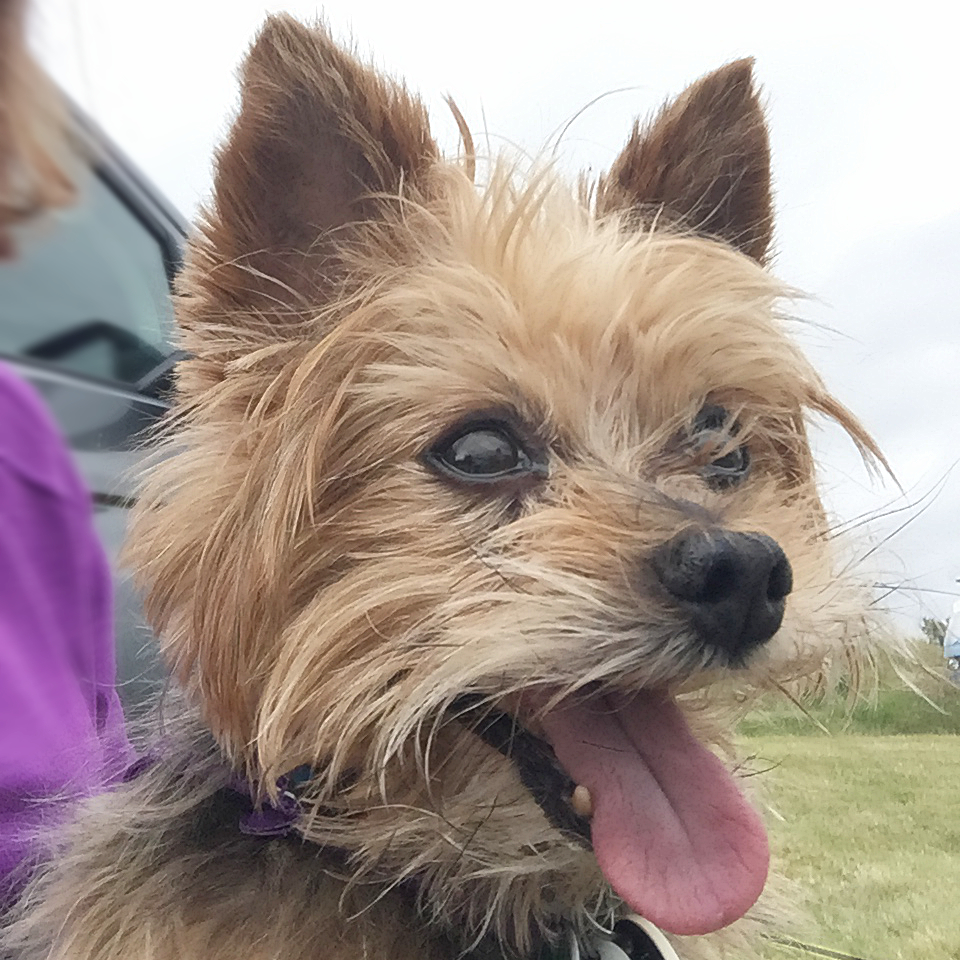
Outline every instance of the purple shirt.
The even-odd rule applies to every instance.
[[[45,407],[32,389],[0,364],[0,905],[26,880],[39,828],[54,821],[65,800],[90,794],[120,774],[132,758],[116,688],[111,579],[106,558],[93,527],[90,498]]]

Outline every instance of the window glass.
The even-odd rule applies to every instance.
[[[79,204],[18,232],[16,257],[0,263],[0,352],[45,361],[85,375],[132,385],[148,374],[171,351],[172,309],[166,268],[160,245],[143,224],[98,176],[89,176]]]

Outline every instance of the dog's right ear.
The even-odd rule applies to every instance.
[[[336,44],[323,26],[307,27],[285,14],[269,18],[255,42],[241,71],[242,88],[240,113],[217,159],[213,201],[195,251],[197,269],[192,273],[216,303],[272,313],[323,303],[337,279],[336,240],[349,238],[351,226],[376,216],[382,198],[414,190],[438,155],[423,105],[400,85],[380,75]]]
[[[764,264],[772,238],[772,200],[768,132],[760,97],[753,78],[753,60],[743,59],[730,63],[699,79],[644,127],[636,125],[623,151],[597,186],[597,211],[602,215],[616,211],[631,210],[664,217],[686,228],[727,242],[759,262]]]

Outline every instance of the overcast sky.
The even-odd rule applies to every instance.
[[[534,154],[568,121],[600,95],[571,125],[560,150],[565,167],[604,169],[620,149],[634,117],[646,114],[703,73],[731,59],[751,54],[768,100],[779,216],[776,270],[783,279],[819,298],[800,305],[800,337],[836,395],[859,415],[878,439],[906,493],[872,482],[842,438],[827,430],[818,438],[829,505],[843,519],[897,511],[871,525],[877,542],[907,522],[872,558],[879,578],[904,585],[889,601],[905,621],[948,613],[960,571],[960,240],[960,72],[956,66],[956,17],[942,1],[901,4],[805,3],[782,15],[773,3],[612,3],[600,0],[573,6],[560,2],[406,3],[357,0],[264,6],[251,0],[169,0],[161,4],[114,0],[39,0],[37,47],[57,78],[188,217],[210,188],[210,155],[236,102],[235,67],[268,9],[285,9],[307,20],[322,12],[338,36],[354,38],[360,51],[424,95],[442,145],[455,147],[454,129],[441,97],[452,94],[474,130]]]

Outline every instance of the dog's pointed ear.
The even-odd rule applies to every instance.
[[[626,209],[657,213],[698,232],[724,240],[763,264],[772,238],[772,206],[768,131],[758,93],[753,80],[753,60],[743,59],[731,63],[701,78],[672,103],[668,103],[646,127],[635,126],[626,146],[598,187],[597,208],[599,215]]]
[[[400,85],[382,76],[335,43],[323,27],[307,27],[285,14],[269,18],[253,45],[241,72],[241,109],[228,138],[217,157],[213,200],[198,246],[208,282],[216,284],[216,298],[259,309],[295,298],[309,301],[328,293],[338,271],[337,238],[349,239],[351,227],[375,217],[384,197],[413,192],[438,154],[423,105]]]

